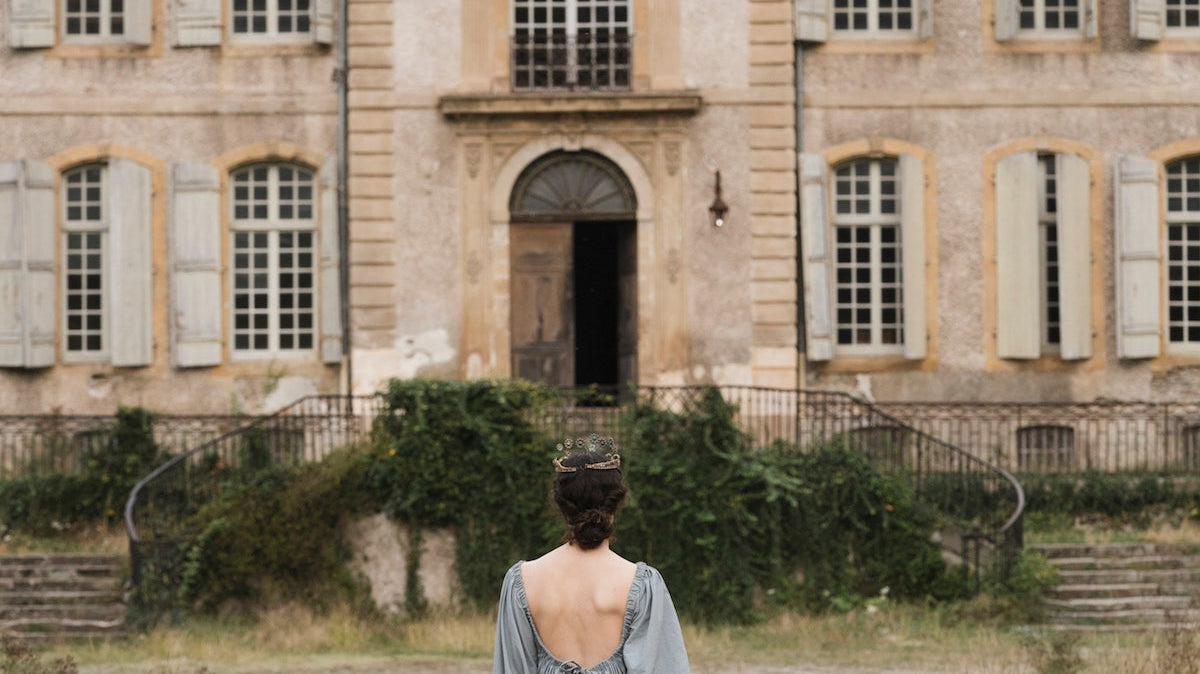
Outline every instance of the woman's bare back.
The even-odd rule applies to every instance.
[[[523,563],[521,567],[522,581],[533,621],[546,649],[560,660],[573,661],[584,667],[591,667],[608,658],[620,645],[625,609],[637,566],[607,549],[607,544],[595,550],[583,551],[572,545],[564,545],[535,560]]]

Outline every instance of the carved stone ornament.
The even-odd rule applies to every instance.
[[[664,151],[665,166],[667,171],[670,176],[675,176],[679,170],[681,158],[681,143],[673,141],[665,144]]]
[[[468,175],[472,178],[476,178],[479,172],[482,158],[482,147],[480,143],[470,143],[466,145],[464,154]]]

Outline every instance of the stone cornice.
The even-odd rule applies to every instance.
[[[699,111],[702,101],[700,94],[693,90],[644,93],[626,92],[581,93],[559,92],[542,92],[523,94],[464,93],[444,95],[438,101],[438,112],[451,119],[462,120],[509,116],[526,117],[530,116],[572,114],[617,115],[693,115]]]

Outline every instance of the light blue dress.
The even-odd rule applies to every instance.
[[[508,570],[502,585],[496,633],[493,674],[688,674],[690,670],[679,623],[669,592],[659,572],[647,564],[639,562],[626,604],[622,634],[618,647],[606,660],[586,669],[573,662],[558,660],[543,644],[531,617],[521,573],[521,562],[517,562]]]

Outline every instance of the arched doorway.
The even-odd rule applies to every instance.
[[[597,153],[560,151],[547,154],[532,162],[518,177],[510,197],[510,239],[512,374],[517,377],[559,386],[620,386],[637,382],[637,294],[636,197],[628,179],[615,164]]]

